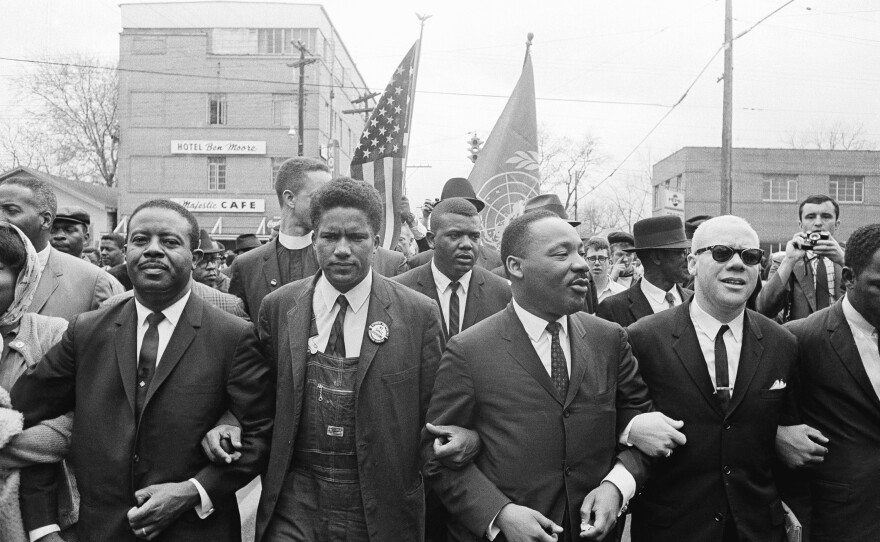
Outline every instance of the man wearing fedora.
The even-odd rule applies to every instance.
[[[473,187],[467,179],[461,178],[451,178],[445,184],[441,193],[440,201],[452,198],[463,198],[473,204],[479,214],[484,208],[486,203],[477,198]],[[480,243],[476,252],[477,256],[476,265],[485,269],[495,269],[501,265],[500,253],[492,247]],[[422,266],[430,261],[434,253],[433,249],[428,248],[424,240],[419,240],[420,252],[408,260],[408,265],[410,269]]]
[[[636,222],[633,228],[635,246],[630,250],[635,252],[641,261],[644,268],[644,276],[625,291],[607,298],[599,304],[597,315],[605,319],[626,327],[643,317],[661,312],[687,301],[692,295],[692,291],[683,289],[680,285],[688,280],[687,257],[689,251],[690,243],[687,239],[682,221],[679,217],[668,215],[648,218]]]
[[[200,235],[199,248],[194,251],[194,257],[193,279],[197,282],[201,283],[225,293],[228,293],[230,279],[218,271],[223,258],[224,249],[217,244],[204,229],[200,229]]]

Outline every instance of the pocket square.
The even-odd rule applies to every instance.
[[[777,390],[786,388],[786,382],[780,379],[777,379],[769,389],[772,390]]]

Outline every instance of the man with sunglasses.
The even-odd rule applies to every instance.
[[[643,318],[628,328],[631,345],[657,410],[684,422],[682,430],[688,442],[653,465],[650,482],[633,507],[632,541],[671,542],[685,540],[695,542],[782,541],[784,537],[784,512],[771,469],[776,431],[782,413],[787,381],[798,351],[793,335],[776,323],[745,307],[760,269],[761,252],[757,233],[743,219],[728,215],[709,220],[697,228],[688,260],[689,272],[695,276],[695,295],[688,302],[659,314]]]

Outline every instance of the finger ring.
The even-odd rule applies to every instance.
[[[671,450],[673,449],[667,449],[665,455],[667,458],[671,456],[673,451]]]
[[[147,537],[147,533],[145,528],[142,528],[141,531],[143,537]]]

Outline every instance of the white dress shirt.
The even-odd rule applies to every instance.
[[[604,288],[600,292],[597,285],[597,298],[599,302],[601,302],[608,297],[624,291],[628,288],[615,281],[610,280],[610,277],[609,277]]]
[[[365,328],[367,324],[368,301],[371,292],[373,277],[371,269],[364,279],[344,294],[349,305],[344,318],[343,326],[346,358],[359,357]],[[336,302],[339,295],[343,295],[322,274],[318,279],[312,301],[312,307],[318,334],[309,339],[309,347],[325,353],[335,318],[339,311],[339,307]]]
[[[624,288],[628,288],[632,286],[634,275],[627,276],[618,276],[616,283],[624,287]]]
[[[668,303],[665,297],[667,292],[652,284],[643,276],[640,284],[640,288],[642,292],[646,297],[655,315],[670,308]],[[682,300],[676,285],[673,286],[668,293],[672,294],[674,301],[674,306],[680,305]]]
[[[850,328],[863,365],[876,394],[880,397],[880,349],[878,349],[878,330],[871,325],[851,304],[847,294],[844,299],[842,309]]]
[[[513,307],[545,369],[551,376],[551,345],[552,337],[546,328],[549,322],[531,313],[520,306],[514,297],[512,301]],[[636,480],[618,459],[611,470],[602,481],[608,481],[617,487],[623,497],[621,511],[634,495],[636,490]],[[568,317],[564,316],[556,320],[561,324],[560,342],[566,361],[567,370],[571,375],[571,349],[567,324]],[[496,514],[486,531],[487,537],[491,540],[495,539],[501,530],[495,526]]]
[[[44,271],[48,263],[48,260],[52,249],[51,245],[47,244],[46,248],[45,248],[37,253],[39,266],[42,273]]]
[[[715,369],[715,340],[722,323],[701,308],[695,297],[690,306],[690,316],[694,325],[699,344],[704,357],[713,387],[717,387]],[[742,346],[744,322],[744,310],[728,323],[729,328],[723,335],[727,353],[729,382],[731,397],[737,392],[734,388],[736,380]]]
[[[285,248],[289,250],[300,250],[312,244],[313,240],[313,233],[312,231],[302,236],[292,236],[279,231],[278,238],[278,242]]]
[[[447,330],[449,329],[449,307],[452,291],[450,287],[451,279],[441,272],[436,266],[432,257],[431,264],[432,275],[435,283],[445,325]],[[457,295],[459,299],[459,325],[458,329],[461,331],[463,326],[467,295],[472,274],[472,270],[466,273],[458,280],[459,284]]]

